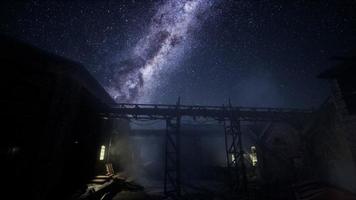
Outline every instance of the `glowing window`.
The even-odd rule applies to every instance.
[[[100,154],[100,158],[98,159],[103,160],[104,160],[105,156],[105,146],[103,145],[101,147]]]
[[[251,146],[251,149],[250,158],[252,162],[252,166],[256,166],[258,161],[257,159],[257,155],[256,148],[255,146]]]

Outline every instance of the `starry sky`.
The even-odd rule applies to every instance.
[[[338,56],[347,56],[356,49],[356,0],[317,0],[313,1],[303,0],[290,1],[274,0],[178,0],[74,1],[33,1],[1,1],[0,6],[0,32],[27,42],[38,47],[83,64],[113,97],[118,102],[163,103],[175,103],[179,95],[183,104],[210,105],[226,104],[229,97],[234,105],[248,106],[295,107],[304,108],[317,107],[330,95],[329,82],[315,78],[320,72],[338,63],[331,57]]]

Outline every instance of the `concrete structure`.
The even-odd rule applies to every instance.
[[[332,86],[332,95],[324,105],[320,108],[319,115],[313,128],[308,131],[311,138],[309,147],[313,156],[313,161],[316,167],[320,167],[319,173],[326,178],[329,183],[346,189],[356,193],[356,120],[356,62],[355,58],[344,59],[340,64],[320,74],[319,78],[331,80]]]

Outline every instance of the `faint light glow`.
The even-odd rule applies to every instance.
[[[105,164],[107,175],[111,175],[115,174],[112,164],[113,163],[107,163]]]
[[[231,154],[231,161],[234,162],[235,162],[235,158],[234,154]]]
[[[105,146],[103,145],[102,144],[100,152],[100,156],[99,160],[104,160],[105,156]]]
[[[251,146],[251,150],[250,157],[252,164],[252,166],[256,166],[258,161],[257,158],[256,147],[255,146]]]

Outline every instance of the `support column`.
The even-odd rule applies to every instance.
[[[164,191],[165,195],[175,198],[181,196],[181,191],[180,156],[180,126],[181,118],[179,114],[179,101],[178,99],[177,108],[177,116],[166,120],[166,127],[165,150],[165,172],[164,187]]]
[[[243,193],[247,192],[247,182],[246,169],[244,161],[244,154],[242,142],[240,121],[235,115],[232,109],[231,104],[228,111],[230,113],[228,119],[224,120],[225,138],[225,144],[227,159],[227,167],[229,172],[230,186],[232,191],[236,192]]]

